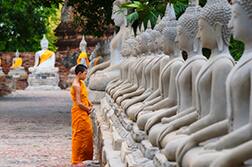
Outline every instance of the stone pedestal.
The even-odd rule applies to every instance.
[[[59,81],[58,67],[54,69],[48,69],[44,70],[34,71],[30,74],[29,75],[28,81],[29,87],[28,85],[27,90],[58,90],[60,89],[58,85]]]
[[[140,150],[137,150],[132,153],[127,155],[126,158],[126,162],[128,167],[154,167],[153,162],[148,159],[144,157],[143,156]]]
[[[23,67],[22,68],[12,69],[9,71],[8,76],[11,76],[13,78],[23,79],[27,79],[28,76],[26,72]]]
[[[145,157],[151,160],[152,160],[155,155],[159,150],[159,148],[157,147],[153,147],[151,143],[150,144],[149,140],[144,140],[141,142],[140,149],[144,156]]]
[[[11,86],[13,90],[22,90],[26,88],[27,86],[27,81],[28,75],[22,66],[21,68],[13,69],[10,70],[8,74],[8,77],[10,77],[12,81],[12,86]]]
[[[144,131],[139,130],[138,126],[136,125],[138,124],[134,124],[133,126],[133,130],[131,131],[132,137],[135,141],[136,142],[140,143],[141,141],[147,139],[147,136]]]
[[[156,153],[153,159],[153,163],[155,167],[175,167],[177,166],[176,162],[169,162],[165,156],[166,155],[164,155],[161,153]]]

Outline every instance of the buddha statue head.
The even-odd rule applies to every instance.
[[[127,21],[126,23],[126,11],[127,13],[126,9],[121,10],[120,7],[122,4],[127,2],[127,0],[116,0],[113,2],[112,17],[111,15],[112,20],[114,20],[115,25],[121,27],[119,26],[126,25]]]
[[[156,36],[154,34],[152,29],[148,28],[147,28],[145,32],[146,33],[150,34],[149,35],[148,38],[149,36],[147,43],[147,48],[149,53],[153,53],[155,49],[156,45],[155,44]]]
[[[179,46],[180,50],[185,51],[188,53],[192,51],[196,52],[197,51],[199,50],[199,41],[197,37],[196,37],[198,30],[198,22],[201,8],[199,6],[195,6],[193,5],[194,6],[189,6],[184,13],[179,19],[178,21],[177,32],[176,41],[178,41],[178,48]]]
[[[18,49],[15,53],[15,57],[18,58],[19,56],[20,55]]]
[[[122,43],[122,48],[120,52],[121,52],[122,57],[129,57],[131,53],[130,54],[131,50],[130,52],[129,41],[129,39],[128,39]]]
[[[48,49],[48,45],[49,43],[44,33],[43,38],[40,42],[41,47],[44,51],[44,49]]]
[[[177,47],[177,45],[175,41],[176,36],[177,32],[176,30],[176,26],[171,26],[169,27],[165,27],[162,33],[163,43],[163,51],[166,55],[170,55],[173,54]]]
[[[250,0],[233,0],[232,11],[232,17],[229,23],[229,26],[232,30],[234,38],[244,42],[245,43],[251,43],[252,41],[252,35],[251,37],[252,31],[252,1]]]
[[[137,38],[131,38],[129,41],[129,46],[131,49],[130,48],[131,52],[131,56],[132,56],[136,57],[138,54],[139,43],[138,42],[136,39]]]
[[[137,36],[137,39],[139,43],[139,52],[143,53],[147,53],[149,50],[148,46],[151,41],[151,37],[149,33],[145,31],[146,32],[144,32]]]
[[[151,35],[154,36],[154,40],[153,43],[154,45],[153,52],[157,52],[161,51],[163,47],[162,46],[163,39],[162,36],[161,32],[156,30],[152,30]]]
[[[202,8],[199,21],[198,23],[199,27],[198,36],[200,38],[202,45],[202,47],[210,49],[213,49],[218,48],[219,51],[223,51],[225,46],[228,46],[231,33],[231,31],[229,27],[228,28],[228,24],[231,18],[231,7],[227,0],[208,0],[205,6]]]
[[[176,17],[174,9],[172,4],[168,3],[166,7],[165,15],[164,16],[161,21],[158,22],[154,28],[154,30],[156,30],[162,33],[162,31],[165,27],[165,26],[170,24],[170,22],[176,21]]]
[[[79,48],[82,52],[86,52],[87,41],[86,43],[85,39],[84,34],[80,43]]]

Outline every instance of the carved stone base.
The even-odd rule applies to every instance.
[[[176,167],[176,162],[169,162],[165,156],[166,155],[164,155],[161,153],[156,153],[153,159],[153,163],[155,167]]]
[[[147,140],[143,140],[141,143],[140,149],[144,156],[145,157],[151,160],[153,160],[153,158],[158,151],[159,153],[159,148],[157,147],[153,147],[151,143]]]
[[[16,69],[11,69],[8,74],[8,76],[12,77],[13,78],[23,79],[27,79],[28,76],[25,70],[23,69],[25,68],[20,68]]]
[[[121,116],[120,114],[119,119],[121,123],[126,130],[130,132],[131,131],[132,131],[134,123],[130,120],[129,120],[125,114],[126,113],[124,113],[121,111],[120,110]]]
[[[34,72],[30,74],[29,73],[28,81],[28,85],[27,90],[59,90],[60,88],[58,86],[59,80],[59,76],[57,72],[50,72],[46,71],[48,72]]]
[[[131,136],[132,135],[128,135],[126,138],[126,139],[123,143],[122,141],[121,152],[121,158],[124,163],[126,161],[126,157],[129,153],[130,154],[138,149],[139,149],[139,144],[134,142],[134,141]]]
[[[90,99],[92,103],[96,104],[100,104],[101,102],[101,98],[102,100],[105,96],[105,92],[103,91],[101,91],[89,90],[89,99]]]
[[[137,150],[133,152],[132,153],[127,155],[126,158],[126,162],[128,167],[154,167],[153,162],[150,160],[144,157],[143,156],[140,150]]]
[[[147,136],[144,131],[142,131],[138,128],[137,124],[134,124],[133,126],[133,130],[131,132],[132,137],[134,140],[135,141],[139,143],[143,140],[147,139]]]
[[[112,135],[112,146],[113,150],[119,151],[121,148],[121,144],[122,146],[123,139],[119,134],[115,128],[113,126],[112,130],[113,128],[112,132],[113,130]]]
[[[100,108],[104,118],[106,119],[106,115],[108,111],[109,112],[111,109],[111,107],[107,101],[106,97],[105,96],[102,100],[101,98]]]

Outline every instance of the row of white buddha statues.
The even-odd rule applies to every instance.
[[[166,14],[153,30],[149,28],[141,33],[137,32],[137,36],[132,35],[123,43],[121,52],[123,57],[120,70],[120,78],[112,81],[106,86],[107,100],[111,105],[133,122],[131,134],[134,141],[140,143],[149,142],[154,147],[158,147],[159,151],[151,158],[156,166],[175,166],[192,167],[196,166],[227,167],[252,166],[250,161],[252,157],[251,109],[251,57],[252,29],[252,0],[234,0],[231,7],[227,0],[209,0],[202,9],[196,2],[192,2],[181,17],[177,21],[171,4],[167,6]],[[229,52],[228,48],[231,31],[235,39],[245,42],[245,50],[241,58],[236,64]],[[201,53],[202,48],[207,48],[211,50],[211,57],[207,60]],[[185,51],[189,57],[184,61],[181,55],[181,51]]]

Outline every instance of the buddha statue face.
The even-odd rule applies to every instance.
[[[180,30],[183,28],[180,26],[178,26],[177,29],[177,33],[176,40],[174,41],[178,42],[178,46],[180,49],[181,50],[186,51],[188,52],[192,50],[193,42],[193,40],[189,40],[191,39],[186,35],[184,31]]]
[[[162,35],[163,33],[162,39],[163,37],[163,51],[166,55],[170,55],[170,54],[174,53],[174,51],[176,47],[175,36],[176,38],[176,27],[167,27],[163,30]]]
[[[139,35],[138,39],[140,46],[139,44],[139,49],[141,50],[138,50],[142,53],[144,53],[148,52],[150,48],[149,48],[151,40],[151,37],[149,33],[145,32],[143,32],[143,33]]]
[[[209,25],[209,23],[202,19],[200,19],[198,23],[199,27],[198,36],[200,38],[202,45],[204,48],[213,49],[217,47],[217,38],[218,38],[216,33],[215,32],[214,28]]]
[[[126,1],[121,0],[120,2],[120,0],[116,0],[116,2],[115,0],[113,4],[112,17],[111,16],[112,20],[114,20],[115,25],[118,26],[126,25],[125,13],[126,11],[127,10],[123,11],[120,9],[120,5],[126,2]]]
[[[134,38],[130,40],[129,47],[131,48],[129,48],[131,51],[131,55],[135,57],[136,56],[138,55],[138,51],[139,45],[138,40],[137,42],[136,38]]]
[[[148,33],[149,33],[150,37],[149,41],[148,42],[148,50],[151,52],[157,52],[160,48],[160,44],[162,43],[161,39],[161,35],[160,32],[159,32],[155,30],[153,30],[149,29],[145,31]]]
[[[43,50],[48,48],[48,44],[49,44],[47,39],[46,38],[44,34],[43,37],[43,38],[40,43],[41,47]]]
[[[252,41],[252,36],[247,34],[252,34],[252,1],[246,0],[235,0],[234,2],[233,0],[232,11],[232,17],[229,23],[229,26],[232,30],[234,38],[242,41],[246,43],[248,43]]]
[[[228,46],[231,33],[230,28],[228,28],[228,23],[231,18],[231,7],[229,3],[225,0],[208,0],[207,3],[201,12],[200,19],[198,23],[199,27],[198,36],[200,39],[203,47],[206,48],[211,49],[215,49],[217,46],[219,51],[223,51],[224,45]]]

